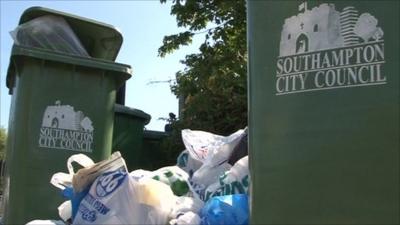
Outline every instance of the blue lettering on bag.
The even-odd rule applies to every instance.
[[[119,170],[107,172],[101,175],[96,185],[96,193],[98,197],[105,197],[112,193],[113,192],[121,185],[123,181],[126,176],[126,172],[122,170],[118,169]]]
[[[88,193],[84,200],[92,207],[96,210],[101,214],[103,215],[107,214],[110,210],[107,206],[104,205],[101,201],[97,199],[89,193]]]
[[[79,209],[80,212],[82,216],[82,219],[90,222],[94,222],[97,218],[96,213],[94,210],[90,210],[83,205],[81,205]]]

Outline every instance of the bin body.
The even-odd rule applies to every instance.
[[[399,224],[399,218],[399,18],[399,1],[298,1],[249,0],[248,5],[249,95],[249,152],[252,181],[251,190],[251,224]]]
[[[121,154],[125,161],[129,171],[142,168],[141,166],[145,163],[141,156],[142,151],[143,139],[144,126],[149,122],[151,117],[147,114],[140,110],[130,108],[122,105],[116,104],[114,109],[115,113],[114,122],[113,136],[112,151],[120,151]]]
[[[143,136],[143,144],[141,156],[142,156],[142,168],[146,170],[150,170],[151,171],[156,170],[162,167],[169,166],[168,162],[166,162],[165,158],[168,153],[163,151],[162,148],[162,143],[165,138],[168,137],[168,133],[159,131],[147,130],[145,130]]]
[[[32,219],[49,218],[58,218],[57,208],[63,201],[59,190],[49,183],[52,175],[57,172],[67,171],[66,164],[68,157],[74,154],[82,153],[97,161],[107,158],[111,152],[111,148],[114,108],[116,89],[129,75],[129,66],[92,59],[78,58],[55,53],[14,46],[11,59],[14,69],[9,71],[9,78],[14,81],[11,87],[12,97],[9,125],[9,136],[6,157],[6,189],[4,194],[5,204],[4,224],[24,224]]]
[[[50,15],[63,18],[91,58],[71,55],[67,53],[52,51],[35,47],[14,45],[11,53],[10,62],[7,74],[7,86],[12,97],[9,120],[7,149],[6,151],[3,202],[4,214],[2,223],[7,224],[24,224],[33,219],[58,219],[57,207],[65,200],[61,198],[60,190],[54,187],[50,183],[51,176],[57,172],[67,172],[66,164],[69,157],[74,154],[82,153],[97,161],[107,158],[111,154],[112,133],[114,118],[114,105],[116,98],[116,91],[131,75],[130,66],[113,62],[117,55],[122,43],[122,35],[112,26],[92,20],[46,8],[38,7],[31,7],[22,13],[19,24],[23,24],[42,16]],[[58,34],[59,29],[53,29],[54,24],[48,24],[51,31],[39,28],[33,35],[53,35],[65,38],[62,33]],[[56,39],[52,39],[51,45],[62,44]]]

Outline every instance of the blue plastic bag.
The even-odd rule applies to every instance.
[[[200,212],[201,221],[201,225],[247,225],[249,222],[249,211],[248,196],[245,194],[236,194],[234,195],[216,196],[207,201],[205,205]]]
[[[66,187],[62,192],[63,197],[67,199],[71,200],[72,210],[72,222],[75,217],[77,213],[80,203],[89,191],[90,190],[90,186],[88,186],[82,191],[78,193],[75,193],[72,187]]]

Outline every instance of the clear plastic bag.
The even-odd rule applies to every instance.
[[[25,23],[20,25],[12,31],[10,33],[14,40],[14,43],[17,45],[29,47],[41,48],[57,52],[68,54],[76,55],[84,57],[90,57],[89,55],[82,45],[80,41],[74,32],[64,18],[57,16],[47,15],[36,18]]]

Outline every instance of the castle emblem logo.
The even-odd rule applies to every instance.
[[[94,129],[91,120],[80,111],[76,112],[72,106],[68,105],[61,105],[61,101],[57,100],[54,105],[48,106],[45,109],[40,130],[39,143],[39,147],[47,148],[71,150],[85,152],[93,152],[93,135]]]
[[[337,11],[334,4],[322,4],[311,9],[307,9],[307,2],[303,2],[299,7],[299,14],[286,19],[281,33],[280,48],[276,66],[276,95],[282,95],[342,88],[347,88],[377,85],[383,85],[388,82],[383,72],[383,66],[385,62],[384,51],[384,32],[378,25],[378,21],[374,16],[367,12],[360,14],[356,7],[348,6],[341,11]]]

